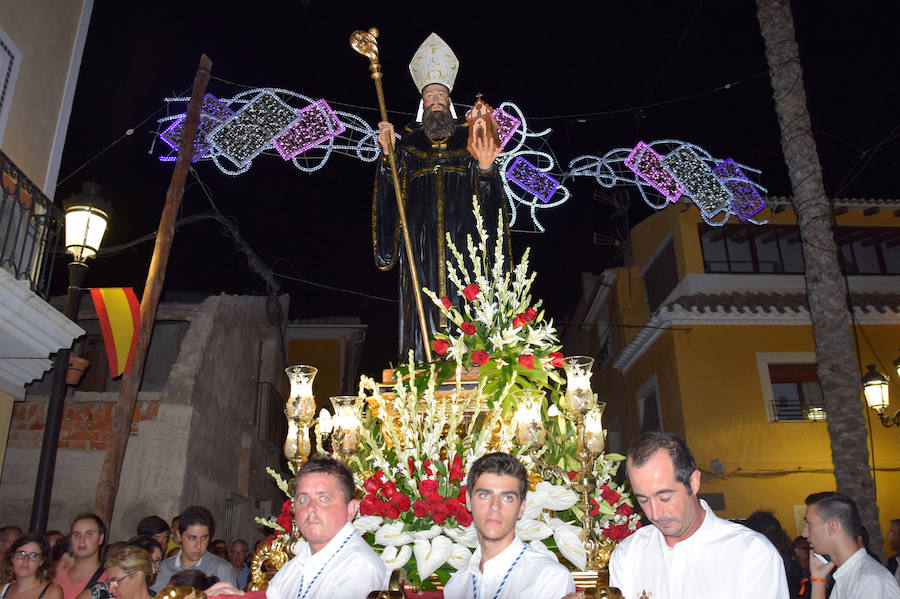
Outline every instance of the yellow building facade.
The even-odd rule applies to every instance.
[[[774,197],[760,217],[768,225],[736,224],[713,228],[702,221],[696,208],[674,205],[656,213],[633,228],[630,239],[631,265],[613,268],[596,277],[585,276],[585,294],[574,319],[577,331],[564,339],[567,352],[584,351],[597,355],[596,389],[607,404],[604,420],[609,430],[611,450],[623,450],[643,430],[657,428],[685,437],[703,471],[701,492],[723,518],[744,518],[758,509],[772,510],[790,536],[800,535],[805,498],[809,493],[835,489],[830,443],[815,370],[815,347],[807,309],[799,237],[795,216],[788,200]],[[838,240],[851,294],[860,365],[874,364],[888,376],[900,349],[900,201],[836,201]],[[890,519],[900,517],[900,429],[884,427],[860,397],[860,409],[867,412],[870,460],[875,476],[883,533]],[[890,385],[892,414],[900,405],[900,377],[894,372]]]

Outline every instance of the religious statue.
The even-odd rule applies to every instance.
[[[404,127],[400,139],[395,143],[394,127],[386,120],[379,123],[379,141],[385,153],[377,170],[373,200],[373,240],[376,265],[383,270],[390,270],[400,256],[400,309],[399,336],[400,363],[405,362],[408,349],[414,349],[417,362],[425,358],[423,339],[415,307],[412,281],[406,254],[400,250],[401,235],[397,203],[387,155],[395,150],[401,189],[419,284],[457,304],[456,287],[448,284],[446,260],[453,258],[446,252],[446,235],[450,236],[457,248],[466,248],[466,235],[475,233],[475,220],[472,211],[472,197],[477,196],[487,231],[496,232],[499,214],[506,224],[506,201],[496,159],[501,151],[495,135],[477,135],[470,144],[468,122],[458,119],[450,95],[460,65],[452,50],[440,37],[432,33],[417,50],[409,66],[413,80],[422,96],[416,118]],[[428,305],[423,307],[429,334],[446,327],[446,319],[434,305]],[[508,230],[504,225],[506,254],[510,255]]]

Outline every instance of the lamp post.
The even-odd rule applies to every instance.
[[[877,413],[883,426],[888,428],[900,425],[900,409],[892,416],[887,416],[885,413],[889,405],[889,391],[888,378],[876,369],[875,365],[867,365],[868,371],[862,378],[862,386],[864,395],[867,405]]]
[[[106,228],[110,212],[108,204],[99,196],[100,185],[85,182],[82,193],[71,196],[64,202],[65,222],[65,250],[74,257],[68,266],[69,280],[64,315],[72,321],[76,322],[83,290],[82,286],[87,269],[86,259],[96,256]],[[33,502],[29,530],[42,532],[46,529],[51,497],[51,491],[66,393],[66,377],[70,355],[70,348],[63,348],[57,354],[55,362]]]

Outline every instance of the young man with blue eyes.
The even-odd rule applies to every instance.
[[[524,511],[527,488],[527,474],[521,463],[509,454],[497,452],[484,455],[474,463],[467,477],[467,505],[471,512],[479,543],[467,567],[461,569],[454,574],[444,589],[445,599],[498,599],[503,598],[558,599],[575,590],[572,576],[566,568],[549,556],[530,548],[516,535],[515,528]]]
[[[611,586],[619,588],[625,599],[636,599],[640,597],[710,599],[721,597],[755,599],[759,598],[788,599],[788,588],[782,559],[766,537],[742,525],[718,518],[704,501],[699,499],[700,473],[691,452],[683,441],[670,433],[653,431],[640,435],[629,449],[626,465],[634,496],[653,526],[645,526],[619,544],[613,552],[610,564]]]
[[[390,573],[382,560],[353,528],[352,521],[357,514],[358,506],[352,473],[344,463],[326,456],[316,455],[299,468],[295,476],[294,513],[295,521],[306,543],[301,546],[294,557],[277,572],[266,589],[267,599],[306,599],[327,598],[364,599],[371,591],[387,589]]]

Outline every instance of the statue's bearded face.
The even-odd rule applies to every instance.
[[[423,125],[426,135],[433,139],[443,139],[449,136],[454,130],[454,123],[449,108],[450,100],[447,88],[440,84],[430,84],[422,89],[423,107]]]

